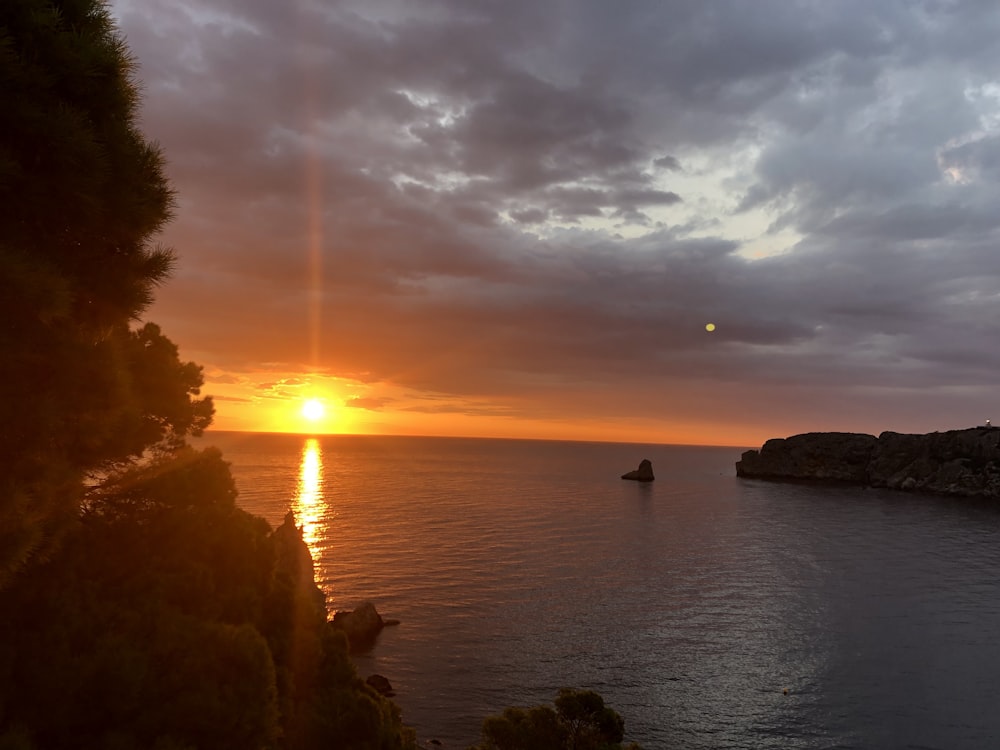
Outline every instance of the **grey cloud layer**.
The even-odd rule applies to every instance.
[[[1000,146],[1000,88],[989,76],[1000,68],[1000,9],[986,2],[642,2],[366,3],[164,2],[117,8],[145,81],[145,127],[164,144],[182,203],[168,239],[181,253],[184,269],[156,309],[180,340],[232,367],[259,360],[301,362],[308,355],[309,242],[323,246],[323,353],[328,366],[446,395],[510,397],[576,392],[576,383],[650,393],[664,386],[696,392],[709,380],[780,398],[793,383],[813,388],[813,402],[850,391],[901,419],[931,390],[962,389],[941,399],[946,415],[986,397],[996,368]],[[802,238],[785,254],[747,260],[732,236],[692,236],[689,229],[756,213]],[[697,163],[704,172],[749,163],[714,205],[731,205],[735,213],[682,222],[690,197],[670,183]],[[590,404],[595,413],[633,408],[610,396]]]

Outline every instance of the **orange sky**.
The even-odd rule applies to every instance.
[[[536,418],[503,414],[503,405],[484,400],[449,404],[447,409],[437,412],[420,408],[422,399],[407,400],[405,394],[390,384],[372,384],[303,373],[289,373],[262,388],[249,377],[234,383],[231,376],[221,375],[220,382],[214,382],[209,374],[206,390],[215,398],[217,412],[212,429],[243,431],[285,432],[304,434],[370,434],[499,437],[565,440],[750,446],[759,443],[758,434],[738,427],[677,422],[668,424],[659,418],[595,419],[584,416]],[[364,398],[390,401],[396,408],[366,409],[350,404]],[[302,407],[311,399],[323,404],[323,417],[307,418]]]

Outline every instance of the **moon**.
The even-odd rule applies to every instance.
[[[705,331],[711,332],[715,331],[716,327],[714,323],[707,323],[705,327]]]
[[[314,422],[322,419],[325,413],[325,408],[322,402],[317,399],[310,399],[303,404],[301,411],[302,416],[306,419]]]

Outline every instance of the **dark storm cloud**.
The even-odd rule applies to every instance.
[[[798,383],[812,388],[812,402],[848,392],[890,415],[908,415],[905,399],[884,397],[888,388],[924,401],[929,389],[969,389],[967,396],[942,398],[949,410],[984,397],[997,364],[1000,211],[1000,90],[989,73],[1000,69],[1000,10],[990,2],[663,2],[465,3],[457,2],[123,3],[116,9],[141,66],[146,130],[163,143],[181,203],[167,239],[180,253],[183,267],[155,310],[178,340],[232,369],[262,361],[300,363],[308,357],[313,246],[322,248],[322,361],[328,369],[456,397],[538,398],[539,414],[569,392],[595,414],[628,408],[615,397],[585,397],[577,385],[649,395],[669,384],[679,395],[661,408],[682,408],[684,388],[701,393],[707,382],[726,385],[730,403],[751,392],[777,403]],[[782,253],[751,261],[741,250],[784,231],[797,237]],[[373,397],[348,404],[369,410],[392,406]],[[725,229],[752,218],[759,230]]]

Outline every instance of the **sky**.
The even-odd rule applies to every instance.
[[[177,269],[147,313],[203,371],[217,409],[215,429],[483,436],[756,446],[769,438],[810,431],[923,432],[974,426],[1000,414],[1000,6],[993,0],[628,0],[289,0],[116,0],[111,9],[137,61],[143,95],[141,128],[162,146],[177,199],[174,219],[158,241],[177,252]],[[299,412],[310,397],[327,407],[324,418],[310,423]]]

